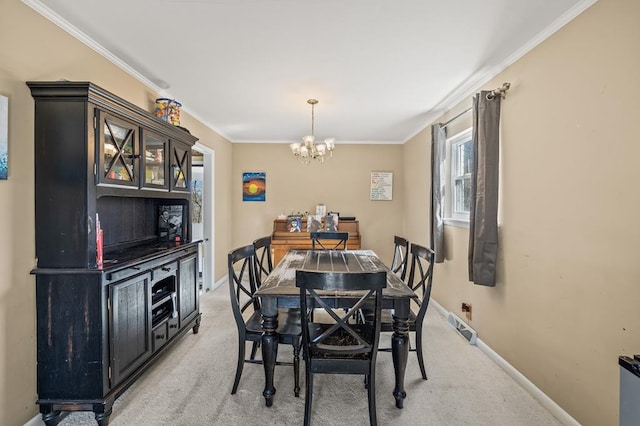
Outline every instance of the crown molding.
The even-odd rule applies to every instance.
[[[405,143],[427,128],[439,117],[453,108],[462,101],[473,95],[476,91],[526,54],[532,50],[591,6],[598,0],[583,0],[575,5],[522,46],[514,52],[498,65],[478,72],[470,76],[458,89],[453,91],[431,109],[427,115],[425,121],[427,124],[410,135],[402,142]]]

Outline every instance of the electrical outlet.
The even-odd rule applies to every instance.
[[[461,308],[462,312],[464,312],[466,317],[470,322],[472,318],[472,305],[469,303],[462,302]]]

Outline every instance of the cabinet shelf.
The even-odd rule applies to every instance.
[[[171,317],[171,313],[168,309],[166,310],[162,310],[154,314],[153,318],[152,319],[152,328],[156,328],[159,325],[167,320]]]
[[[161,294],[157,295],[153,295],[152,300],[152,308],[155,308],[171,300],[172,293],[170,292],[162,292]]]

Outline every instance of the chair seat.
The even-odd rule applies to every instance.
[[[323,340],[322,344],[311,344],[310,351],[312,357],[326,357],[346,359],[368,359],[371,351],[370,346],[373,344],[375,331],[372,327],[366,324],[354,324],[351,328],[367,342],[367,346],[343,329],[339,329],[334,332]],[[309,334],[310,342],[330,328],[331,324],[313,323],[309,323]]]
[[[277,331],[279,338],[282,343],[290,343],[292,338],[299,339],[302,331],[301,324],[301,313],[300,309],[278,308],[278,326]],[[260,340],[263,332],[261,321],[262,323],[261,310],[255,310],[246,322],[247,333],[252,337],[247,336],[252,340]]]

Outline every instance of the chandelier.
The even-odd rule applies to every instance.
[[[298,142],[290,144],[290,147],[293,153],[302,164],[309,164],[313,160],[318,160],[322,163],[327,159],[332,157],[332,154],[335,147],[335,138],[327,138],[322,142],[316,142],[314,135],[314,107],[319,101],[315,99],[308,99],[306,102],[312,106],[311,135],[302,137],[302,142]]]

